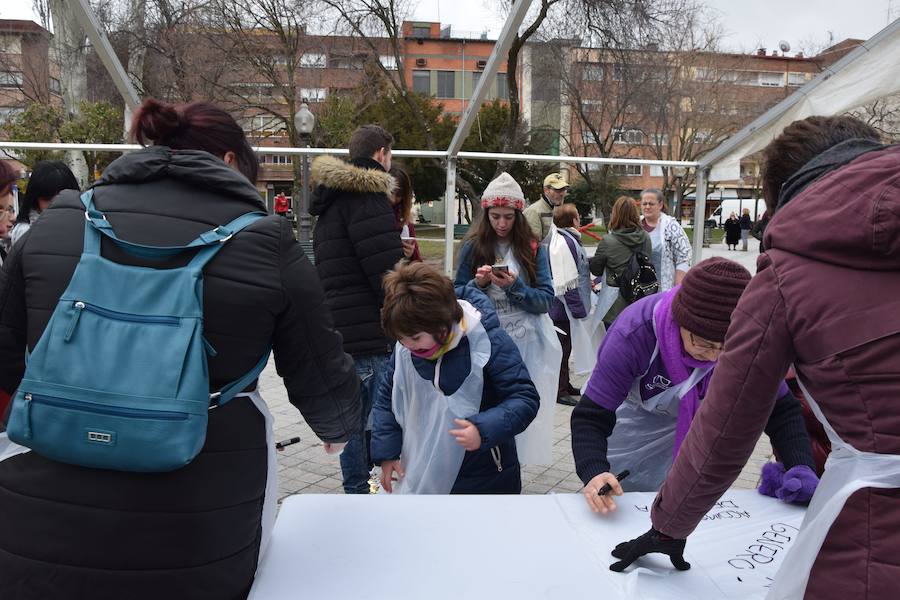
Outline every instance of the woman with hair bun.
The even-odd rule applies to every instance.
[[[233,599],[247,596],[274,522],[277,479],[271,417],[253,382],[231,401],[209,412],[205,443],[200,453],[183,468],[167,472],[141,473],[71,466],[16,446],[0,433],[0,572],[0,598],[91,599]],[[317,274],[297,243],[288,220],[271,216],[260,218],[231,238],[205,267],[202,290],[204,339],[208,342],[208,369],[211,395],[250,372],[271,347],[290,400],[330,452],[338,450],[361,420],[355,369],[332,325]],[[266,208],[255,186],[257,160],[238,123],[226,112],[207,102],[174,105],[149,99],[135,113],[131,131],[144,148],[114,160],[93,187],[93,201],[120,238],[147,246],[179,246],[240,216]],[[33,350],[46,325],[82,254],[86,211],[77,191],[61,192],[7,263],[0,287],[0,405],[19,387],[25,368],[25,348]],[[100,253],[109,261],[159,269],[185,266],[190,254],[152,260],[128,254],[106,239]]]

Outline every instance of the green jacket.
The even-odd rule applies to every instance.
[[[545,237],[549,234],[553,220],[553,206],[542,194],[541,198],[529,205],[523,212],[526,221],[534,233],[537,237],[539,241],[543,241]]]
[[[589,264],[591,273],[596,276],[601,276],[606,272],[607,276],[603,283],[611,286],[616,287],[616,279],[625,269],[633,253],[639,250],[649,257],[652,253],[652,244],[649,234],[641,228],[632,227],[612,231],[599,242],[596,251]],[[604,318],[604,322],[612,322],[629,303],[619,294],[617,299]]]

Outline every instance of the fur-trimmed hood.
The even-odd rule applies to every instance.
[[[394,178],[382,169],[375,161],[371,161],[371,168],[367,168],[367,160],[357,161],[359,165],[352,164],[331,156],[320,156],[313,161],[311,171],[311,180],[315,188],[314,196],[311,208],[311,214],[320,214],[326,207],[335,195],[357,194],[361,197],[371,194],[384,194],[388,196],[393,193],[396,184]]]

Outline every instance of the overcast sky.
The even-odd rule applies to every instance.
[[[792,51],[809,49],[810,44],[825,46],[831,37],[835,43],[849,37],[867,39],[887,25],[889,9],[895,18],[900,18],[900,0],[704,0],[711,10],[718,16],[727,34],[724,43],[729,49],[751,51],[761,45],[773,50],[781,39],[792,45]],[[457,31],[479,33],[487,28],[495,38],[503,23],[497,15],[496,7],[507,0],[419,0],[413,14],[416,20],[438,21],[453,25]],[[30,0],[0,0],[0,18],[33,18]]]
[[[720,20],[727,34],[724,43],[730,49],[751,51],[761,45],[773,50],[780,40],[785,40],[796,50],[811,42],[827,45],[830,31],[835,42],[851,37],[867,39],[886,26],[888,19],[888,9],[892,8],[893,18],[900,18],[900,0],[705,0],[705,3]],[[414,14],[416,19],[442,22],[462,31],[479,32],[488,27],[495,37],[503,23],[497,16],[495,7],[502,0],[420,0]]]

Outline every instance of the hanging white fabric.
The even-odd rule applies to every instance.
[[[30,449],[10,441],[7,434],[5,431],[0,434],[0,462],[8,459],[23,453],[30,452]]]
[[[548,314],[533,314],[509,302],[504,290],[493,284],[486,290],[494,304],[502,327],[515,343],[540,397],[540,404],[538,415],[525,431],[516,437],[517,451],[520,464],[547,465],[552,464],[552,435],[562,351],[553,323]],[[510,272],[521,275],[521,268],[510,247],[503,257],[504,263],[508,265]]]
[[[560,296],[573,289],[577,288],[579,280],[578,266],[566,241],[556,226],[552,224],[547,239],[547,246],[555,296]]]
[[[470,353],[470,372],[457,390],[449,397],[440,390],[437,381],[424,380],[412,364],[410,351],[397,342],[395,349],[395,368],[392,396],[392,411],[403,432],[401,459],[404,476],[394,487],[394,494],[448,494],[452,489],[466,452],[448,432],[457,427],[453,419],[467,419],[479,412],[484,384],[483,370],[490,358],[491,350],[490,339],[480,320],[480,314],[469,302],[458,300],[463,310]],[[435,371],[437,380],[444,355],[437,360]]]
[[[599,347],[599,342],[605,333],[601,318],[600,326],[603,330],[598,341],[595,336],[596,326],[590,313],[584,318],[575,318],[565,301],[561,299],[565,307],[566,314],[569,320],[572,347],[573,373],[577,375],[584,375],[592,372],[597,360],[597,354]]]
[[[257,564],[259,565],[268,546],[275,523],[277,512],[278,482],[278,467],[273,430],[274,419],[258,390],[252,392],[239,394],[235,397],[248,397],[264,418],[264,424],[266,432],[267,466],[267,475],[261,522],[262,527],[261,544]]]
[[[900,488],[900,455],[880,454],[860,451],[841,439],[830,424],[798,375],[797,380],[813,412],[824,428],[831,443],[832,449],[826,462],[825,470],[807,510],[798,539],[787,555],[778,572],[766,600],[791,600],[804,597],[810,572],[827,534],[849,497],[855,492],[863,488],[880,488],[895,489]]]

